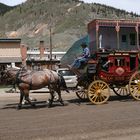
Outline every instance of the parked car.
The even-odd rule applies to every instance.
[[[76,88],[78,82],[77,79],[77,75],[73,72],[71,71],[67,68],[60,68],[55,71],[58,71],[56,72],[60,74],[64,77],[67,87],[70,88]]]

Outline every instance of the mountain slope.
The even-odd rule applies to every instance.
[[[18,37],[22,38],[23,43],[25,43],[30,47],[34,47],[39,44],[39,40],[44,40],[47,47],[49,47],[50,33],[50,27],[52,31],[52,37],[53,49],[56,50],[63,51],[68,50],[75,41],[84,36],[87,32],[87,23],[96,18],[123,18],[128,19],[133,18],[137,18],[140,16],[133,13],[129,13],[123,10],[113,8],[108,6],[95,3],[93,4],[88,4],[81,2],[78,0],[27,0],[27,2],[16,7],[2,16],[0,16],[0,36],[3,37]]]
[[[2,16],[3,15],[7,12],[14,8],[15,7],[11,7],[4,4],[0,3],[0,15]]]

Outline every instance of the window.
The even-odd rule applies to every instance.
[[[134,34],[130,34],[130,45],[136,45],[136,35]]]
[[[116,60],[115,58],[115,66],[125,66],[125,59],[121,58],[117,58]]]
[[[131,71],[135,69],[136,67],[136,56],[130,56],[130,69]]]
[[[127,42],[127,38],[126,35],[122,35],[122,42],[126,43]]]
[[[74,76],[75,75],[72,71],[68,70],[60,70],[57,72],[63,76]]]

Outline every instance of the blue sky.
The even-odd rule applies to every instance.
[[[27,1],[25,0],[0,0],[0,3],[2,3],[6,4],[10,6],[13,6],[21,3]]]
[[[104,4],[115,7],[121,9],[123,9],[130,12],[132,11],[138,13],[136,14],[140,14],[140,0],[82,0],[89,3],[95,3],[93,2]],[[1,3],[4,3],[11,6],[19,4],[26,1],[27,0],[0,0]]]

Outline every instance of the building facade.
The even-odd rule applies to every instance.
[[[56,70],[59,64],[61,59],[66,52],[50,52],[46,47],[44,44],[44,41],[40,41],[39,47],[35,48],[28,48],[26,54],[26,62],[28,69],[42,69],[46,68]]]
[[[10,64],[19,66],[19,64],[20,66],[22,62],[21,49],[20,50],[21,39],[0,39],[0,63],[1,69],[6,65],[10,65]]]
[[[7,65],[15,66],[19,67],[23,66],[27,66],[28,69],[44,69],[42,68],[56,69],[56,64],[59,64],[60,62],[60,60],[65,53],[66,52],[49,52],[44,45],[44,41],[40,41],[40,43],[38,47],[36,48],[30,48],[26,45],[25,44],[21,44],[21,39],[15,39],[11,38],[13,39],[0,39],[0,66],[1,70],[6,69],[4,68],[8,66]]]
[[[89,45],[92,52],[93,51],[100,48],[104,48],[118,50],[139,50],[140,48],[140,20],[115,20],[101,19],[97,19],[92,21],[88,24]]]

